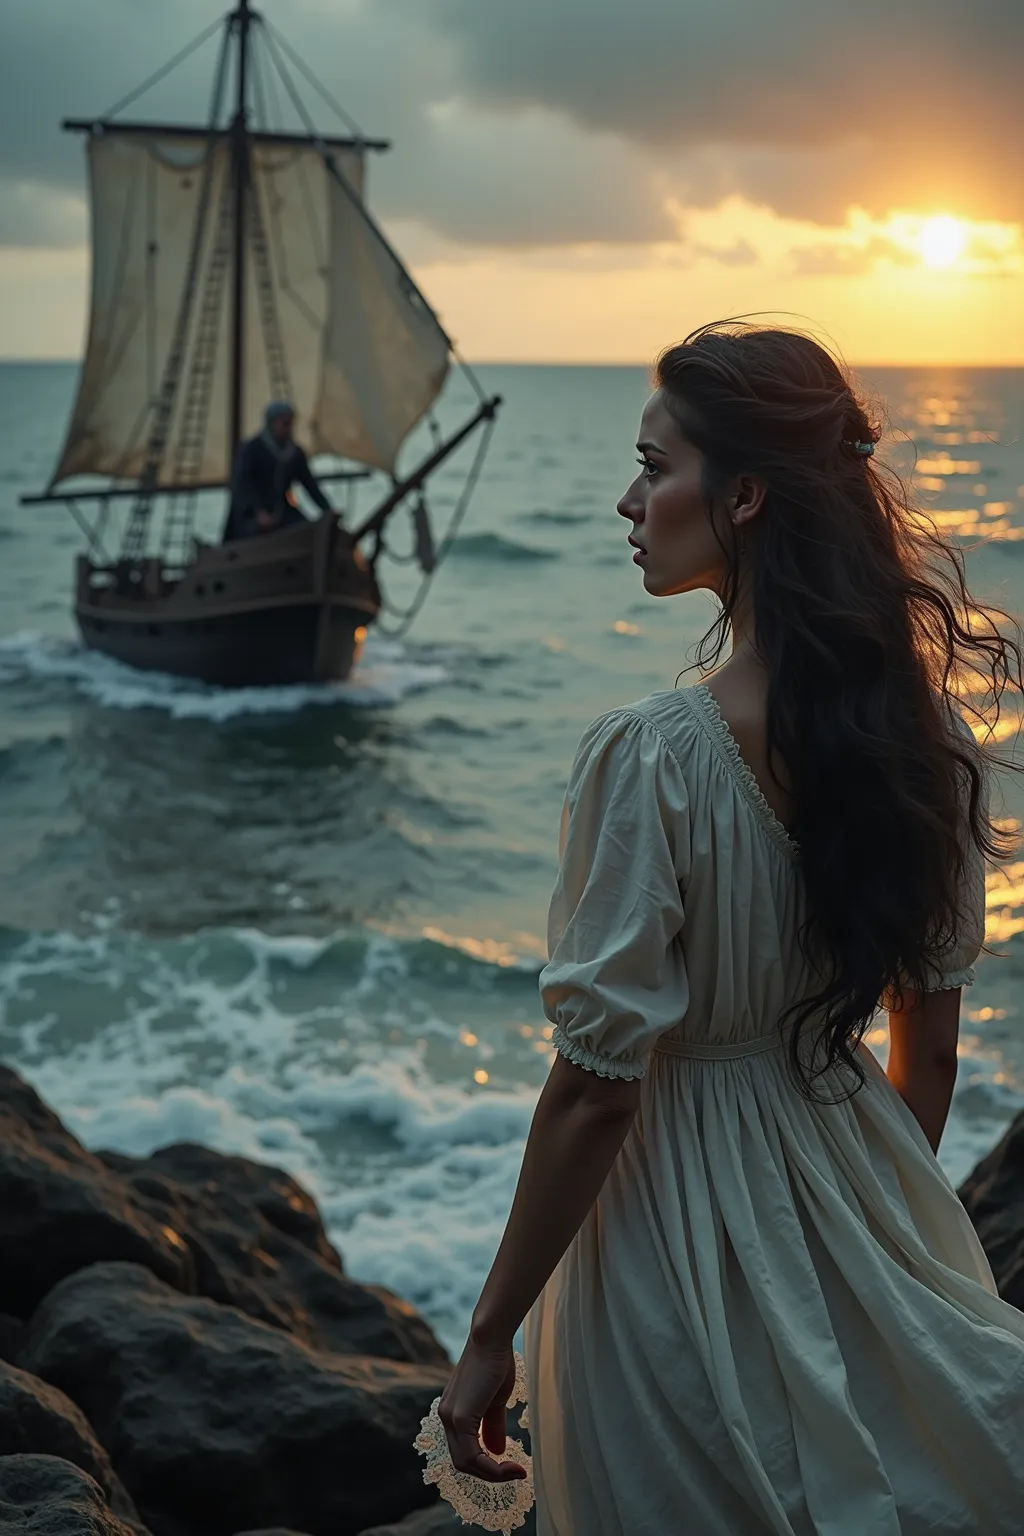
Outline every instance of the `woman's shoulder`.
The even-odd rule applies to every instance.
[[[653,692],[638,700],[612,708],[593,720],[585,732],[581,744],[581,753],[601,752],[619,741],[637,751],[650,748],[672,757],[683,772],[701,750],[705,736],[697,690],[693,688],[677,688]]]

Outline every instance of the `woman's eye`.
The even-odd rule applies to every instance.
[[[658,473],[658,468],[653,462],[646,458],[642,457],[637,459],[637,462],[641,467],[644,473],[645,478],[650,479]]]

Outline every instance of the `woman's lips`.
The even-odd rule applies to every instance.
[[[632,558],[634,563],[642,564],[646,557],[646,551],[638,547],[636,547]]]

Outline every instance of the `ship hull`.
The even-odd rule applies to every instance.
[[[137,615],[111,617],[76,607],[76,617],[84,644],[138,670],[161,672],[224,687],[266,686],[347,679],[358,657],[365,631],[365,615],[332,607],[325,611],[329,637],[325,647],[321,641],[325,609],[313,605],[213,616],[201,624],[171,620],[142,604]]]
[[[184,571],[169,573],[158,559],[104,566],[79,558],[75,613],[84,644],[139,670],[162,672],[225,687],[266,686],[346,679],[357,661],[366,630],[379,611],[380,594],[372,574],[332,517],[279,532],[223,546],[198,545],[195,559]]]

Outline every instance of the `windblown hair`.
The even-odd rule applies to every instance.
[[[854,1052],[882,997],[926,989],[929,974],[953,948],[960,916],[958,894],[970,842],[990,858],[1006,855],[1005,838],[986,810],[983,755],[958,719],[960,709],[991,724],[1006,686],[1021,687],[1021,651],[1004,633],[1006,614],[975,604],[966,587],[962,556],[910,502],[902,482],[863,450],[881,435],[841,365],[820,344],[800,332],[725,321],[702,327],[659,358],[655,381],[681,430],[702,454],[709,516],[732,476],[746,471],[764,479],[769,492],[742,551],[734,530],[720,535],[728,562],[721,611],[697,653],[703,668],[713,664],[725,643],[740,594],[752,602],[755,643],[769,670],[768,749],[772,771],[791,793],[807,903],[801,942],[821,985],[791,1011],[793,1061],[808,1094],[821,1073],[842,1064],[863,1080]]]

